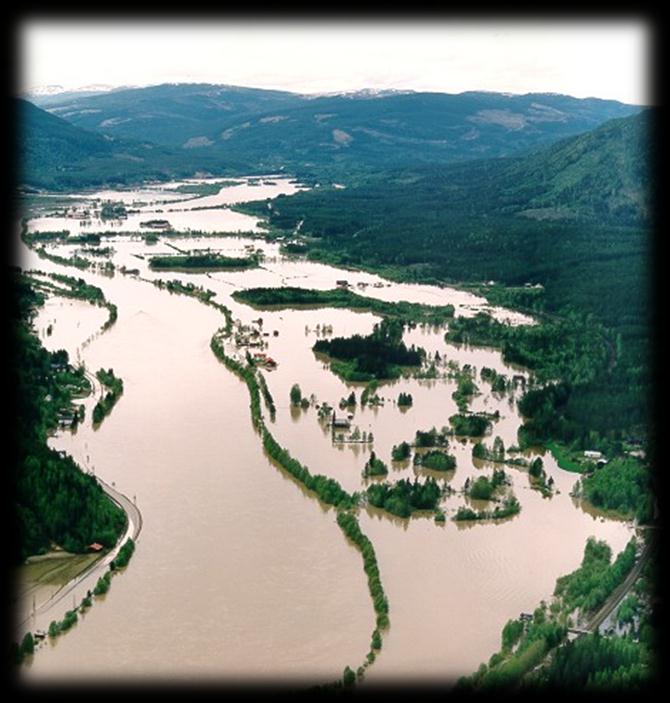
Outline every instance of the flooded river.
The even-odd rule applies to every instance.
[[[150,281],[176,279],[209,288],[245,325],[261,316],[265,351],[278,365],[264,375],[278,411],[270,428],[276,439],[313,472],[335,477],[347,491],[365,490],[361,471],[371,449],[390,466],[389,480],[423,474],[410,464],[391,464],[391,446],[414,438],[415,431],[444,427],[454,412],[456,380],[404,378],[378,386],[383,405],[348,410],[355,425],[374,436],[373,444],[334,443],[330,428],[318,418],[316,404],[327,402],[334,407],[353,390],[359,398],[364,385],[344,383],[310,349],[319,337],[370,333],[379,316],[339,309],[257,311],[234,301],[230,294],[246,287],[287,285],[328,290],[345,278],[360,294],[385,300],[455,305],[457,314],[471,315],[489,307],[484,299],[454,289],[391,283],[376,276],[283,257],[277,244],[243,237],[160,237],[155,245],[121,232],[132,224],[119,223],[119,235],[100,244],[113,247],[112,263],[139,271],[139,276],[84,271],[44,260],[21,244],[17,249],[21,267],[78,276],[99,287],[118,308],[118,319],[107,332],[96,334],[107,313],[82,303],[51,298],[36,319],[35,328],[48,349],[65,348],[91,372],[110,367],[124,382],[124,394],[97,431],[88,420],[74,433],[63,432],[50,441],[134,501],[142,512],[143,530],[129,567],[68,633],[42,646],[22,670],[26,682],[125,679],[328,682],[341,677],[345,665],[357,669],[367,653],[375,619],[359,552],[344,539],[332,509],[327,509],[269,461],[251,424],[247,387],[216,359],[208,346],[213,333],[225,323],[221,313],[197,300],[158,289]],[[561,470],[548,453],[543,461],[558,490],[551,499],[530,488],[526,470],[506,466],[522,513],[505,521],[459,524],[450,519],[465,499],[458,493],[444,499],[445,525],[423,516],[403,521],[371,509],[361,510],[359,524],[376,549],[383,586],[389,599],[391,625],[377,660],[366,672],[366,682],[448,680],[473,671],[498,648],[504,622],[550,598],[557,577],[578,567],[589,535],[607,540],[617,554],[632,536],[632,526],[585,511],[569,494],[578,476]],[[499,435],[507,448],[517,443],[519,388],[498,396],[478,373],[486,366],[510,377],[527,373],[504,364],[498,351],[447,345],[443,328],[418,327],[405,333],[405,340],[445,359],[475,367],[479,392],[469,407],[500,415],[485,443]],[[241,200],[294,192],[299,185],[273,176],[271,184],[247,183],[223,188],[220,194],[160,205],[182,209],[174,225],[212,232],[261,232],[258,219],[220,207]],[[146,255],[175,253],[173,248],[212,250],[239,257],[252,246],[265,254],[261,267],[241,272],[190,273],[150,271]],[[450,438],[450,450],[457,458],[457,469],[440,479],[460,491],[467,478],[491,473],[493,464],[472,462],[472,441]],[[108,197],[143,203],[137,221],[154,212],[165,191],[148,189]],[[30,220],[32,230],[73,229],[70,219],[61,216]],[[307,409],[290,408],[289,391],[295,382],[313,402]],[[76,250],[74,245],[50,244],[47,251],[69,258]],[[412,393],[413,406],[402,411],[395,402],[400,391]],[[498,309],[495,316],[520,324],[533,321]]]

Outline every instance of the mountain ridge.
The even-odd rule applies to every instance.
[[[642,109],[614,101],[538,93],[515,95],[476,91],[454,94],[430,92],[387,91],[373,94],[362,92],[317,96],[281,91],[201,83],[186,83],[127,89],[49,102],[48,110],[77,126],[118,138],[153,142],[162,146],[192,150],[220,158],[247,163],[249,168],[274,170],[279,167],[329,166],[338,169],[384,166],[390,163],[452,161],[513,155],[573,134],[585,132],[614,117],[624,117]]]
[[[151,143],[116,138],[80,128],[36,106],[31,102],[16,97],[11,104],[17,123],[18,186],[27,188],[62,190],[133,183],[149,179],[165,180],[174,177],[185,177],[200,169],[214,168],[211,159],[200,157],[196,160],[186,158],[183,153]]]
[[[183,84],[179,83],[140,88],[126,88],[52,102],[38,119],[37,107],[20,110],[22,173],[29,185],[59,189],[105,183],[128,183],[144,176],[157,179],[206,172],[216,175],[285,171],[333,179],[409,165],[463,163],[488,158],[515,157],[571,136],[593,130],[609,119],[639,113],[640,108],[612,101],[536,93],[513,95],[476,91],[454,94],[393,91],[373,95],[365,94],[310,97],[288,92],[203,83]],[[78,138],[73,129],[83,130]]]

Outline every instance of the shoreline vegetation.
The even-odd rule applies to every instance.
[[[93,410],[93,421],[94,427],[99,427],[106,416],[109,415],[123,392],[123,381],[114,375],[113,369],[106,370],[102,369],[96,372],[96,377],[103,387],[108,389],[96,404]]]
[[[609,689],[613,681],[623,687],[633,689],[645,684],[649,676],[652,640],[649,605],[639,608],[641,615],[637,620],[638,641],[627,637],[608,638],[593,632],[571,642],[567,640],[570,628],[595,629],[587,624],[624,581],[636,563],[636,539],[632,539],[612,563],[612,549],[605,543],[592,537],[587,540],[580,568],[557,579],[551,603],[542,601],[532,614],[523,614],[517,619],[508,621],[501,633],[502,647],[472,675],[460,678],[454,690],[459,693],[487,692],[492,690],[514,692],[536,692],[546,685],[565,687],[569,690],[605,691]]]
[[[255,309],[315,308],[330,307],[373,312],[390,318],[400,318],[406,322],[441,324],[454,317],[454,305],[432,306],[402,301],[388,302],[359,295],[347,289],[340,288],[325,290],[306,289],[294,287],[284,287],[280,288],[253,288],[232,292],[233,300],[246,304]]]
[[[242,230],[236,231],[225,230],[215,231],[192,229],[185,230],[165,229],[156,230],[149,227],[139,230],[105,230],[77,235],[73,235],[70,230],[29,231],[27,225],[28,220],[24,218],[23,227],[21,238],[28,246],[38,243],[56,243],[64,245],[78,245],[82,244],[99,245],[104,238],[130,237],[145,240],[149,236],[152,242],[163,238],[173,239],[218,238],[223,237],[268,240],[267,232],[262,232]],[[205,209],[217,209],[215,208],[201,208]],[[190,208],[196,210],[200,208]]]
[[[268,388],[264,375],[259,371],[258,374],[258,382],[267,408],[270,415],[271,422],[275,420],[276,412],[276,407],[272,396]]]
[[[18,376],[17,385],[22,403],[18,411],[19,460],[18,487],[20,536],[20,554],[15,555],[20,564],[28,555],[44,553],[52,543],[61,545],[66,552],[85,553],[89,544],[96,542],[108,547],[112,546],[124,528],[125,515],[105,494],[95,479],[81,471],[69,455],[49,448],[46,441],[49,433],[65,420],[79,418],[73,407],[73,397],[79,396],[85,376],[82,366],[74,370],[64,349],[49,353],[29,327],[36,310],[46,299],[32,276],[15,273],[18,306],[13,320],[18,352],[21,356],[21,364],[15,363],[14,373]],[[91,290],[96,291],[95,300],[99,303],[101,291],[93,287],[80,288],[70,296],[88,299]],[[87,500],[80,510],[73,512],[67,508],[72,496],[87,496]],[[45,494],[44,477],[48,477],[50,495]],[[41,288],[52,294],[53,286],[48,283]]]
[[[526,421],[519,432],[519,442],[522,448],[531,444],[548,448],[552,452],[559,446],[563,452],[561,459],[564,465],[580,466],[574,459],[577,452],[588,447],[620,451],[622,434],[607,434],[600,431],[580,432],[579,424],[572,419],[565,419],[560,412],[575,389],[599,382],[603,363],[612,368],[612,345],[619,342],[612,339],[608,329],[579,312],[571,311],[561,317],[545,313],[540,291],[515,293],[512,289],[492,287],[490,291],[480,286],[476,291],[488,297],[488,293],[500,303],[521,310],[521,302],[528,304],[527,310],[543,319],[539,328],[512,328],[502,325],[483,312],[472,318],[458,318],[451,322],[445,338],[449,341],[494,347],[503,350],[503,359],[530,368],[545,386],[531,389],[521,399],[519,406]],[[217,357],[246,382],[250,393],[252,420],[269,455],[325,503],[337,507],[338,519],[361,504],[362,496],[347,494],[335,480],[313,475],[277,444],[265,426],[260,411],[261,384],[252,370],[225,355],[221,345],[221,356],[215,349],[215,335],[212,339],[212,348]],[[387,309],[358,308],[362,301],[370,300],[347,291],[306,291],[293,289],[278,303],[274,294],[280,289],[252,289],[232,294],[235,299],[253,306],[282,307],[316,306],[349,307],[377,312],[383,315],[403,317]],[[532,632],[531,643],[520,666],[524,672],[530,669],[526,664],[545,652],[556,639],[559,645],[563,640],[560,629],[549,627],[547,631]],[[644,517],[651,518],[648,508],[648,470],[638,462],[640,472],[636,481],[646,501]],[[357,262],[355,270],[369,270],[394,279],[394,269]],[[363,666],[355,672],[347,666],[343,679],[344,685],[349,685],[362,675]],[[227,308],[193,291],[174,290],[195,297],[222,310]],[[427,278],[422,274],[411,282],[432,283],[442,286],[454,284]],[[507,681],[518,661],[504,668],[499,680]],[[372,653],[382,647],[374,631]],[[226,334],[230,332],[231,320],[229,310],[226,314]],[[460,418],[454,424],[466,422],[469,416],[462,414],[449,419]],[[377,484],[368,488],[366,498],[371,505],[369,490],[389,484]],[[546,620],[536,612],[533,617],[541,626]],[[453,308],[450,316],[440,312],[441,322],[453,316]],[[269,291],[273,294],[268,296],[250,291]],[[418,315],[419,311],[413,309],[402,314]],[[445,516],[438,508],[436,520]],[[471,284],[462,284],[461,289],[473,288]],[[470,395],[463,392],[457,400],[466,398]],[[559,379],[571,378],[570,384]],[[551,348],[559,352],[552,357]]]
[[[62,295],[81,299],[110,308],[110,317],[102,328],[106,329],[116,318],[116,307],[106,301],[100,289],[70,277],[52,274],[51,279],[69,285],[70,289],[62,289],[51,282],[12,269],[16,297],[13,312],[13,333],[21,364],[14,360],[13,369],[21,403],[17,416],[18,432],[17,514],[20,542],[13,557],[20,565],[30,555],[44,554],[58,544],[67,553],[86,554],[93,543],[104,549],[114,548],[127,526],[128,518],[124,510],[109,497],[95,478],[83,472],[70,456],[47,446],[47,435],[59,424],[63,425],[63,411],[71,409],[73,396],[90,393],[90,384],[84,373],[83,366],[73,370],[65,350],[50,352],[44,348],[30,326],[37,308],[44,304],[46,295]],[[53,637],[69,629],[77,621],[77,611],[83,612],[91,605],[90,593],[79,606],[67,612],[63,621],[51,623],[49,634]],[[36,649],[33,633],[27,632],[20,644],[13,643],[14,659],[18,665]],[[126,564],[133,547],[123,545],[116,560],[116,566]]]
[[[226,335],[230,333],[233,323],[232,314],[227,307],[213,300],[216,294],[214,291],[204,289],[202,286],[197,286],[191,282],[184,284],[177,279],[166,281],[159,279],[152,280],[148,279],[140,279],[155,286],[160,289],[165,289],[172,294],[184,295],[195,298],[205,305],[208,305],[216,309],[224,315],[226,322],[225,331]]]
[[[132,538],[128,538],[121,547],[118,554],[110,563],[109,569],[99,578],[92,591],[88,590],[86,594],[79,604],[67,612],[61,621],[52,620],[48,628],[48,633],[49,640],[54,640],[69,630],[78,622],[79,616],[85,614],[93,604],[94,599],[103,596],[109,591],[112,577],[127,566],[135,549],[135,544]],[[35,650],[35,639],[32,633],[27,632],[20,645],[14,644],[14,659],[17,664],[21,664],[26,657],[33,654]]]
[[[371,542],[361,531],[355,516],[350,512],[358,507],[360,498],[357,493],[348,494],[336,480],[319,474],[314,475],[302,464],[291,456],[289,452],[279,445],[267,428],[261,412],[261,387],[255,367],[249,364],[244,365],[225,353],[223,342],[231,332],[228,325],[213,335],[210,345],[213,352],[219,360],[245,382],[249,392],[252,423],[261,437],[263,446],[270,458],[286,471],[299,483],[324,503],[335,507],[337,512],[337,522],[345,534],[357,547],[362,555],[370,593],[377,618],[377,628],[373,631],[370,649],[363,664],[355,672],[347,666],[342,680],[327,684],[325,688],[351,685],[357,678],[361,678],[366,668],[375,661],[376,654],[382,647],[382,632],[389,627],[388,601],[384,593],[374,550]]]
[[[100,330],[105,331],[113,325],[117,318],[118,313],[116,305],[106,300],[103,291],[99,288],[87,283],[81,278],[77,279],[67,275],[52,273],[48,274],[37,269],[22,273],[30,285],[43,294],[83,300],[97,306],[106,308],[108,312],[108,318]],[[37,276],[47,277],[56,282],[62,284],[66,287],[56,285],[50,281],[38,278]]]

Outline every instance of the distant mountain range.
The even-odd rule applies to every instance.
[[[164,180],[170,178],[191,176],[209,168],[216,170],[218,162],[203,154],[194,159],[182,151],[151,143],[113,137],[78,127],[37,107],[26,100],[16,99],[14,103],[17,125],[18,182],[23,187],[30,189],[63,190],[108,185],[123,185],[147,179]],[[243,164],[232,164],[233,171],[243,170]]]
[[[93,96],[103,93],[129,89],[131,86],[117,87],[105,84],[94,84],[75,89],[70,89],[66,90],[63,86],[57,85],[44,85],[27,92],[19,97],[34,103],[39,107],[46,109],[53,103],[57,104],[67,100]]]
[[[599,99],[580,99],[554,94],[513,95],[471,91],[457,95],[398,91],[366,91],[324,96],[310,96],[282,91],[204,84],[174,84],[94,93],[70,93],[33,99],[49,110],[23,106],[20,112],[23,181],[33,186],[58,188],[85,184],[87,179],[120,183],[142,176],[161,177],[198,171],[219,174],[288,170],[341,177],[382,168],[429,163],[447,164],[523,154],[566,137],[589,132],[608,120],[638,114],[640,107]]]

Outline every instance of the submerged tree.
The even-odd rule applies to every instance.
[[[291,387],[290,394],[290,401],[293,406],[299,406],[301,402],[302,398],[302,393],[300,388],[297,383]]]

